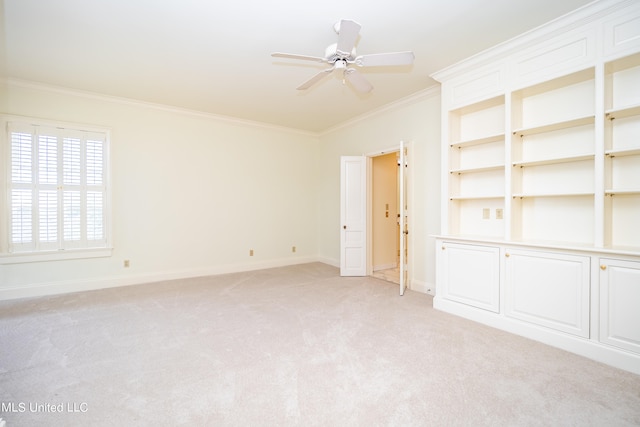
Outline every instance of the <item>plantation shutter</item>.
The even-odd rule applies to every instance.
[[[10,145],[10,162],[9,203],[10,209],[9,252],[33,252],[107,247],[107,140],[106,133],[33,125],[11,123],[9,127]]]
[[[35,249],[33,224],[34,220],[34,205],[33,201],[34,187],[34,176],[33,172],[34,162],[34,152],[35,144],[32,133],[23,129],[17,129],[11,133],[10,142],[10,175],[11,187],[9,192],[10,206],[10,216],[11,224],[9,229],[10,235],[10,247],[19,250],[31,250]]]

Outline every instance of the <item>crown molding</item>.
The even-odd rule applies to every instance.
[[[273,131],[298,134],[306,136],[318,137],[319,133],[288,127],[275,125],[262,122],[247,120],[234,117],[183,108],[164,104],[148,102],[129,98],[113,96],[94,92],[78,90],[65,87],[14,78],[0,79],[8,86],[18,87],[77,97],[122,105],[144,108],[188,116],[201,118],[243,126],[263,129]]]
[[[354,124],[369,118],[419,101],[440,94],[440,85],[436,84],[399,100],[385,105],[379,108],[356,117],[324,130],[316,132],[243,119],[200,111],[187,109],[164,104],[148,102],[135,99],[102,94],[97,92],[85,91],[54,85],[14,78],[0,78],[0,82],[10,86],[36,90],[117,104],[150,109],[188,116],[208,119],[227,123],[279,132],[292,133],[316,138]]]
[[[393,110],[407,106],[425,99],[440,95],[440,84],[436,84],[427,88],[396,101],[382,106],[374,110],[368,112],[361,115],[319,132],[318,136],[323,136],[356,124],[365,120]]]
[[[465,72],[469,69],[483,66],[501,59],[528,46],[547,40],[561,33],[569,31],[581,26],[592,22],[617,10],[636,4],[638,0],[596,0],[590,3],[506,41],[496,45],[429,75],[435,80],[440,82],[451,79],[461,72]]]

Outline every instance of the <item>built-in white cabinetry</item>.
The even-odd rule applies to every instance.
[[[606,258],[601,258],[600,263],[600,341],[613,346],[640,354],[640,311],[637,306],[640,299],[640,262],[635,262]]]
[[[590,257],[562,253],[515,249],[508,249],[505,253],[505,315],[539,325],[585,338],[589,338],[590,280]]]
[[[436,244],[437,263],[435,307],[555,345],[640,374],[640,173],[640,2],[627,0],[599,0],[569,15],[434,74],[433,78],[442,83],[442,228]]]
[[[440,263],[441,267],[442,281],[445,285],[442,289],[443,295],[448,299],[479,308],[499,313],[499,250],[495,247],[479,245],[464,245],[446,242],[442,244],[439,253],[441,258]]]

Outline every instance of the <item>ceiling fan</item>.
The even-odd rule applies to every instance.
[[[329,64],[331,67],[321,71],[296,88],[300,90],[306,90],[323,79],[334,71],[339,70],[343,72],[343,83],[346,79],[357,91],[365,93],[369,92],[374,88],[357,69],[349,66],[354,65],[361,67],[394,66],[409,65],[413,63],[414,55],[412,51],[373,54],[357,56],[355,46],[361,27],[359,23],[352,20],[342,20],[334,25],[334,29],[338,34],[338,41],[326,48],[325,57],[319,57],[278,52],[272,53],[272,57],[305,60]]]

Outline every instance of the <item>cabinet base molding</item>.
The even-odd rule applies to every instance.
[[[640,253],[635,253],[565,248],[557,246],[529,245],[507,242],[468,240],[446,236],[436,238],[436,294],[433,308],[537,341],[640,375]]]
[[[435,309],[455,315],[498,329],[552,346],[590,359],[620,369],[640,375],[640,355],[615,348],[595,341],[572,336],[568,334],[558,332],[539,326],[470,306],[447,300],[436,295],[433,301],[433,305]]]

